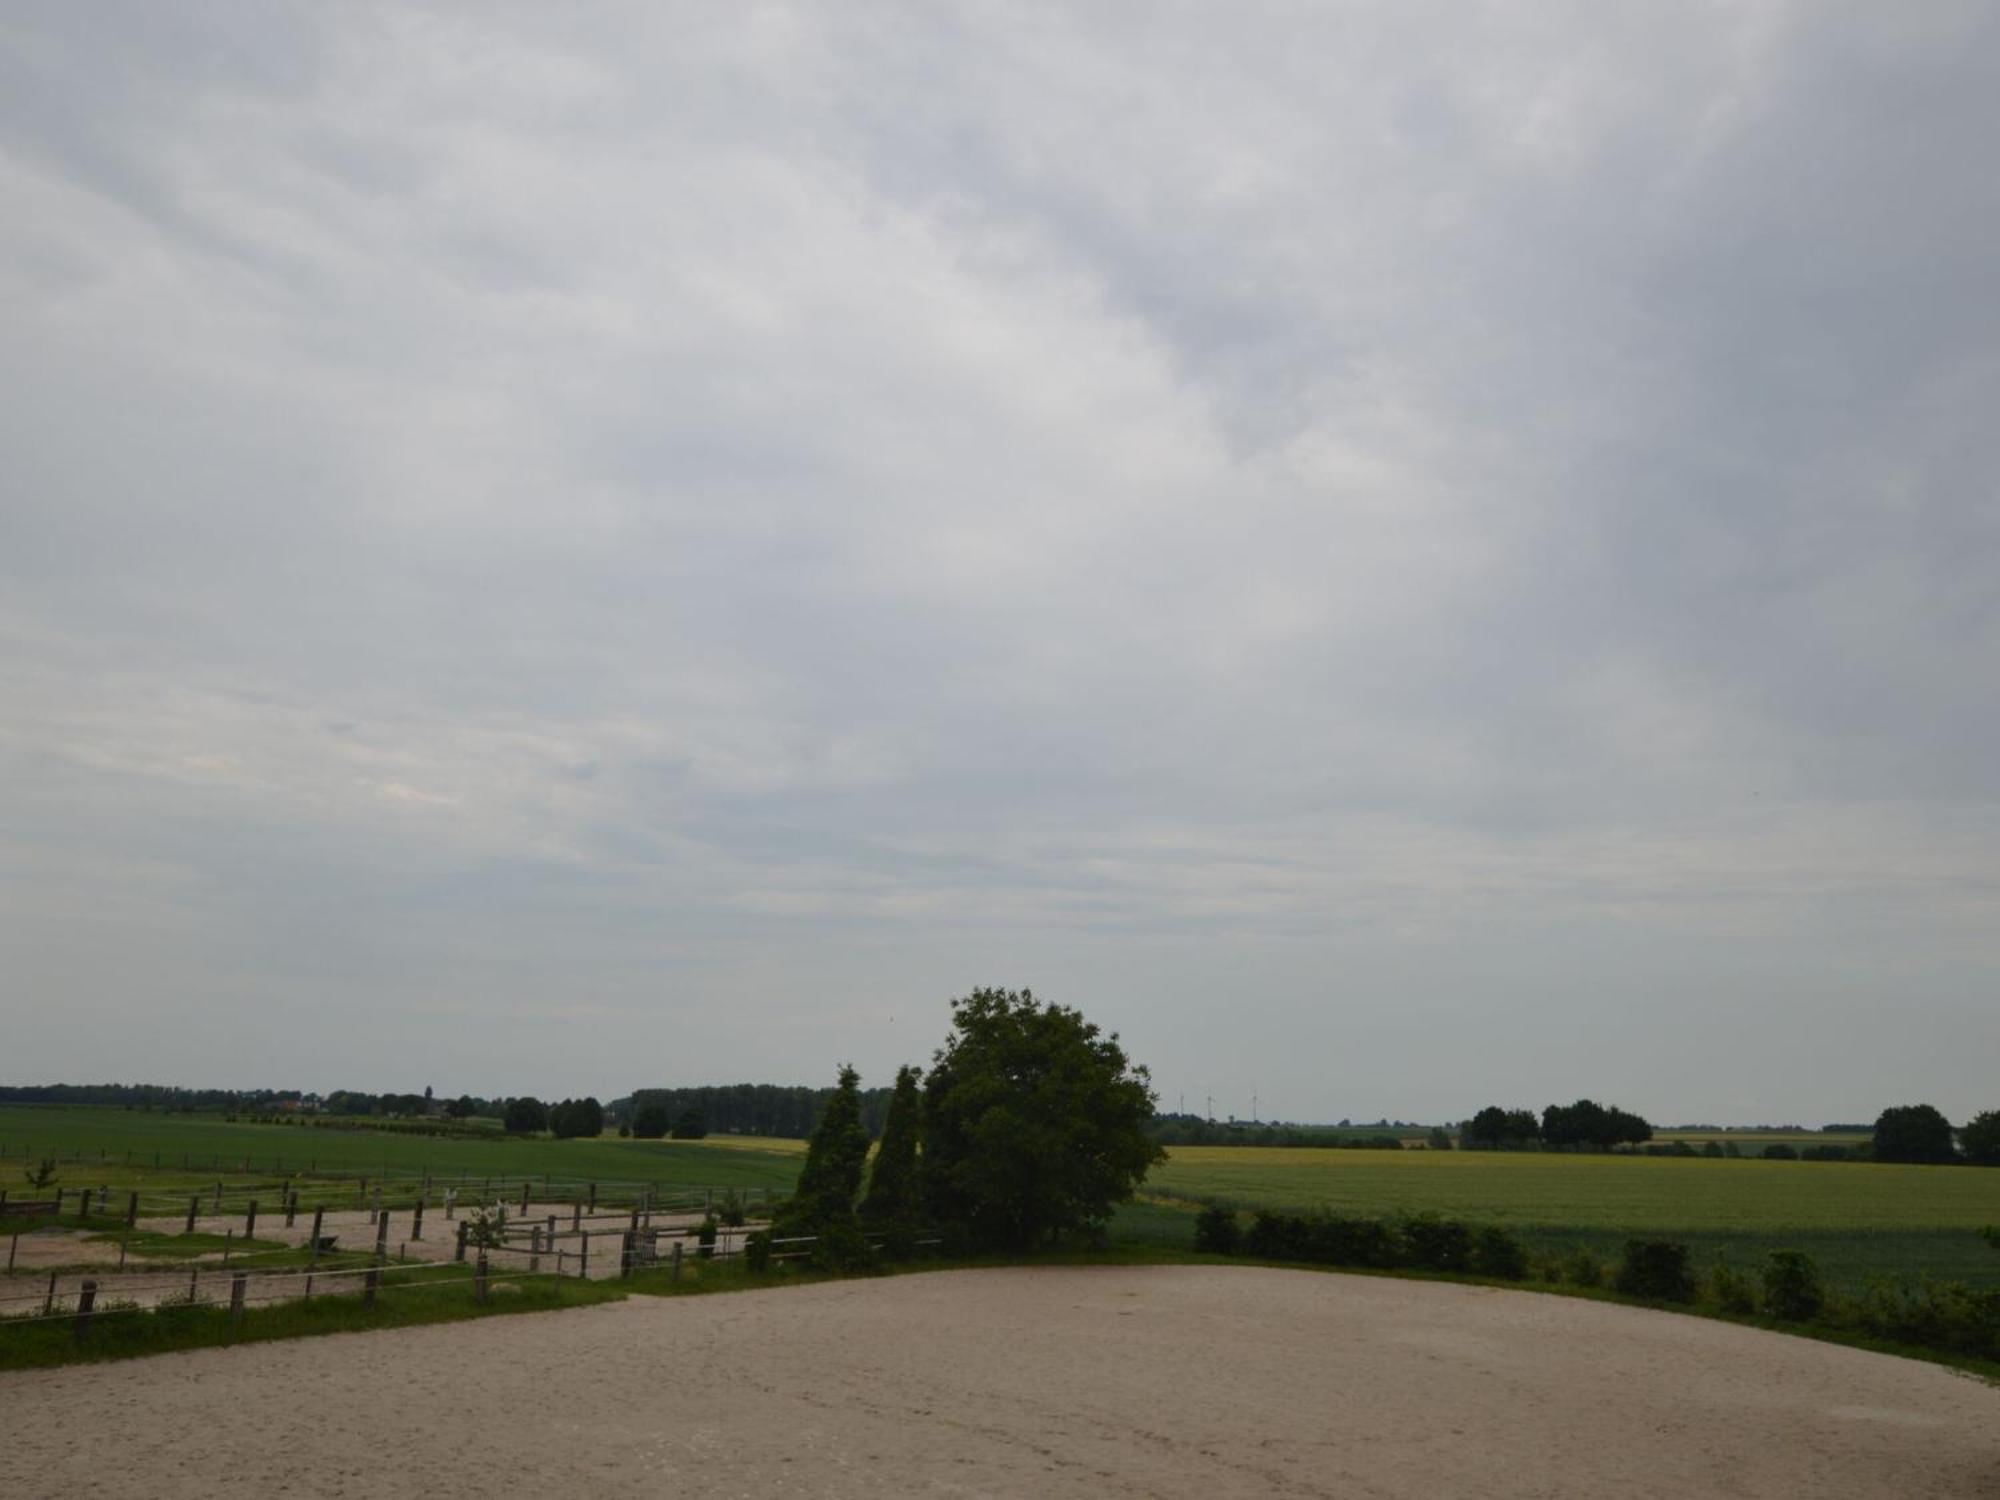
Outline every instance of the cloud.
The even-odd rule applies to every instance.
[[[934,1045],[946,997],[979,982],[1029,983],[1116,1023],[1165,1083],[1306,1117],[1441,1114],[1592,1089],[1652,1111],[1848,1117],[1916,1089],[1959,1111],[1988,1107],[1964,999],[1993,978],[1996,596],[1992,230],[1990,19],[1979,10],[1605,14],[1601,8],[1069,13],[498,7],[22,10],[0,52],[0,302],[8,322],[0,516],[0,811],[10,842],[1,933],[23,964],[6,1022],[23,1077],[161,1070],[209,1082],[388,1067],[364,1038],[393,1030],[454,1089],[597,1090],[726,1076],[818,1077],[837,1053],[881,1071]],[[1833,1013],[1847,1038],[1788,1080],[1784,1039]],[[1720,1062],[1687,1041],[1690,1016],[1753,1042]]]

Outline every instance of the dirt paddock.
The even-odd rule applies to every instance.
[[[2000,1390],[1938,1367],[1671,1314],[1490,1289],[1300,1272],[1192,1267],[964,1271],[679,1300],[639,1298],[598,1308],[0,1375],[0,1444],[21,1494],[190,1500],[199,1497],[676,1493],[719,1496],[1139,1495],[1900,1497],[2000,1497]]]

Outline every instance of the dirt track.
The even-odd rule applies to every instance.
[[[703,1495],[1152,1495],[1900,1497],[2000,1497],[2000,1391],[1933,1366],[1676,1315],[1492,1289],[1232,1267],[965,1271],[672,1301],[641,1298],[600,1308],[0,1376],[0,1430],[11,1469],[41,1495],[118,1497],[470,1495],[502,1487],[534,1494],[694,1492]]]

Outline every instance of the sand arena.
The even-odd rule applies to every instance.
[[[986,1269],[619,1305],[442,1327],[348,1335],[0,1376],[0,1420],[10,1472],[35,1496],[226,1497],[534,1494],[1528,1496],[2000,1497],[2000,1390],[1940,1367],[1673,1314],[1477,1287],[1244,1267]]]

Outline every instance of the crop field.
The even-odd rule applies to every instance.
[[[47,1155],[61,1158],[59,1182],[72,1188],[141,1186],[165,1190],[214,1180],[218,1174],[338,1176],[419,1174],[512,1177],[551,1175],[563,1179],[788,1190],[798,1171],[804,1143],[734,1138],[724,1141],[630,1141],[611,1135],[589,1140],[511,1137],[501,1133],[443,1136],[227,1121],[217,1117],[97,1108],[0,1106],[0,1185],[22,1196],[21,1165]]]

